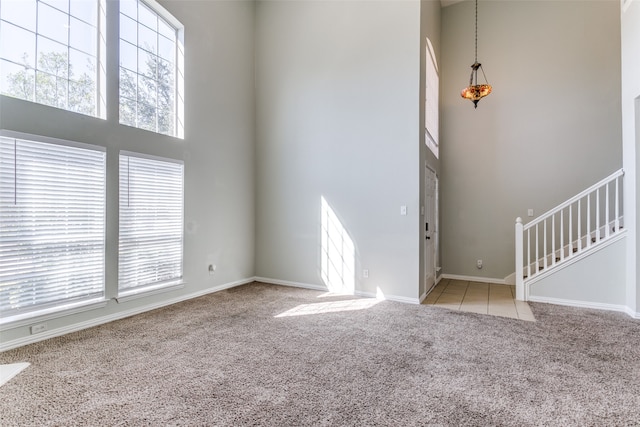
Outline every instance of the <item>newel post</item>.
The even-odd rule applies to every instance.
[[[524,280],[523,276],[524,272],[523,267],[523,227],[522,220],[519,216],[516,220],[515,229],[515,266],[516,300],[525,301]]]

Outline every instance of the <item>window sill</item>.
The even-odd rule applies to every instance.
[[[57,318],[71,315],[91,310],[102,308],[106,306],[109,301],[101,297],[100,298],[79,302],[72,305],[68,305],[60,307],[55,307],[12,316],[6,318],[0,319],[0,331],[12,329]]]
[[[132,290],[128,292],[124,292],[114,299],[119,303],[121,303],[157,294],[168,292],[175,290],[184,288],[186,282],[180,281],[167,284],[156,285]]]

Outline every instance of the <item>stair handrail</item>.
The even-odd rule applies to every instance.
[[[525,277],[523,276],[524,268],[524,242],[525,232],[542,223],[544,227],[544,245],[546,249],[546,240],[547,220],[565,209],[569,208],[569,212],[571,212],[571,206],[596,191],[623,176],[625,171],[621,168],[593,185],[551,209],[525,225],[523,225],[521,217],[516,218],[515,231],[515,242],[516,246],[515,255],[516,300],[526,300],[528,292],[525,292]],[[615,231],[619,230],[618,203],[618,185],[616,182],[616,196]],[[547,257],[550,255],[544,251],[543,255],[544,259],[543,263],[545,270],[547,267]],[[561,252],[561,259],[564,259],[564,249],[561,238],[561,247],[557,249]],[[597,223],[596,238],[600,237],[599,225]],[[527,256],[528,262],[531,262],[530,252],[528,248]],[[538,241],[536,240],[536,247],[535,251],[537,258],[538,250]],[[529,234],[527,232],[527,245],[531,245],[529,238]],[[605,235],[608,238],[610,234],[607,227]],[[532,265],[528,263],[527,270],[530,271]],[[536,259],[536,271],[540,260]],[[555,246],[555,239],[552,239],[552,246]],[[583,247],[579,242],[578,246],[579,250]],[[577,239],[583,239],[578,234]],[[555,248],[552,255],[555,258]],[[569,240],[568,244],[573,244]],[[557,264],[552,261],[552,265]]]
[[[542,222],[546,219],[559,212],[581,199],[590,193],[619,177],[624,176],[624,171],[622,168],[581,192],[555,207],[546,212],[530,222],[524,225],[524,230],[528,229]]]

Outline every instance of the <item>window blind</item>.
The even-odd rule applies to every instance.
[[[6,318],[44,309],[61,308],[87,300],[104,297],[105,241],[105,178],[106,158],[104,149],[70,142],[35,140],[12,137],[3,132],[0,136],[0,317]]]
[[[183,162],[159,158],[121,151],[119,161],[120,197],[119,226],[119,295],[122,296],[177,283],[182,279],[183,241]]]

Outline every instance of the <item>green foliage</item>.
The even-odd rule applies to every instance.
[[[174,105],[175,101],[174,76],[174,68],[172,64],[164,61],[152,53],[147,53],[144,70],[138,70],[138,74],[121,68],[120,79],[120,119],[121,123],[164,134],[174,135]]]
[[[2,91],[3,93],[9,95],[22,99],[29,100],[33,100],[34,78],[33,72],[28,72],[28,67],[25,65],[25,70],[17,73],[10,73],[7,78],[9,85],[9,87]],[[26,52],[23,56],[23,60],[26,65],[27,61]]]
[[[96,115],[96,87],[95,64],[87,63],[87,70],[78,74],[68,60],[66,55],[58,52],[50,52],[39,55],[37,71],[29,67],[26,55],[24,59],[24,69],[7,75],[8,87],[3,89],[3,93],[15,97],[89,115]],[[175,80],[173,64],[164,61],[153,53],[148,53],[144,70],[138,70],[139,74],[121,68],[120,77],[120,123],[168,135],[174,135],[175,103]]]
[[[34,96],[36,102],[89,115],[96,115],[96,84],[93,64],[88,63],[87,68],[91,73],[85,71],[78,75],[69,62],[65,54],[57,52],[42,53],[38,59],[38,69],[34,70],[27,65],[26,54],[23,58],[25,64],[24,69],[7,75],[8,87],[3,90],[5,94],[19,98],[34,101]]]

